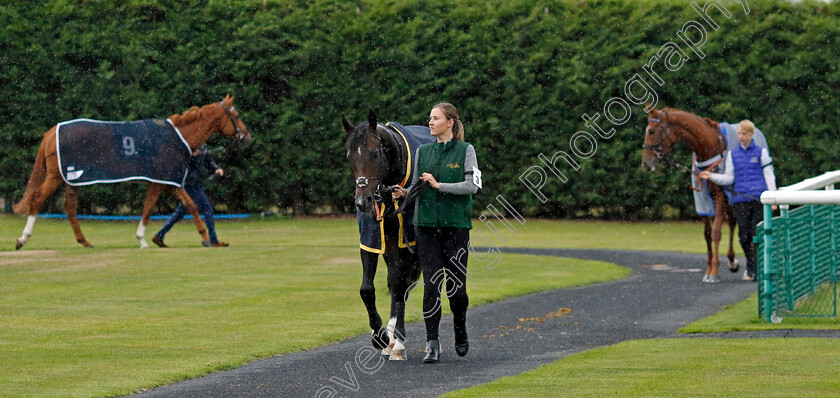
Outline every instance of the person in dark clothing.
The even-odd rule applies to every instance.
[[[218,247],[227,247],[228,243],[219,241],[215,231],[213,207],[203,189],[202,184],[205,177],[204,170],[208,170],[220,177],[224,176],[224,171],[215,161],[206,146],[202,146],[193,152],[188,168],[188,172],[184,187],[186,191],[195,203],[200,213],[204,217],[204,221],[207,228],[210,240],[205,246]],[[186,215],[187,211],[183,204],[180,202],[165,224],[152,240],[158,247],[168,247],[164,242],[165,234],[179,221]]]
[[[730,200],[738,224],[740,244],[747,258],[747,268],[742,276],[742,280],[757,281],[757,257],[756,246],[753,241],[756,231],[756,227],[763,219],[763,207],[759,199],[762,192],[767,190],[776,191],[776,184],[773,163],[767,150],[759,146],[753,141],[754,125],[750,120],[743,120],[739,125],[737,131],[740,145],[727,152],[724,174],[705,171],[700,174],[699,178],[711,181],[719,185],[733,185],[733,193]]]
[[[471,221],[472,197],[481,186],[474,147],[463,141],[463,126],[460,121],[455,107],[447,103],[435,105],[430,114],[429,128],[438,141],[418,147],[415,156],[415,177],[428,183],[429,188],[420,192],[416,204],[417,247],[424,279],[423,310],[427,335],[425,363],[435,363],[439,361],[440,347],[438,331],[441,317],[441,290],[445,276],[447,294],[454,319],[455,348],[458,356],[466,356],[469,346],[466,324],[466,313],[469,302],[466,289],[469,231],[472,227]],[[391,196],[398,198],[405,195],[405,189],[397,186]]]

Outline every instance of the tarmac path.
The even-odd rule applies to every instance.
[[[718,312],[726,305],[745,299],[756,290],[756,284],[739,280],[741,272],[733,274],[723,267],[721,284],[700,283],[705,266],[705,254],[695,254],[616,250],[503,249],[504,253],[534,254],[604,261],[628,267],[634,270],[627,278],[612,282],[539,293],[470,308],[467,322],[471,346],[468,356],[461,358],[454,353],[451,315],[443,317],[440,330],[442,353],[439,364],[422,364],[425,330],[422,322],[407,324],[408,361],[385,361],[375,354],[367,334],[307,351],[278,356],[246,364],[239,368],[150,390],[136,395],[142,397],[371,397],[398,396],[427,397],[492,381],[501,377],[519,374],[571,354],[628,340],[674,336],[679,328],[701,318]],[[797,331],[754,332],[744,337],[796,336]],[[840,332],[824,332],[816,335],[840,338]],[[719,334],[713,337],[735,337],[739,334]]]

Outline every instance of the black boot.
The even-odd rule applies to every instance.
[[[455,348],[456,352],[459,357],[463,357],[467,355],[469,349],[469,345],[468,338],[466,330],[465,325],[460,326],[455,326]]]
[[[439,361],[440,349],[440,345],[439,340],[428,340],[426,347],[426,354],[423,360],[423,363],[436,363]]]
[[[463,342],[455,344],[455,348],[456,352],[459,357],[463,357],[467,355],[469,348],[469,344],[468,340]]]

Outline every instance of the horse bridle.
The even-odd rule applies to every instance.
[[[672,166],[676,167],[685,172],[691,173],[691,170],[687,167],[681,164],[675,159],[668,154],[662,153],[663,146],[663,142],[670,138],[671,134],[672,126],[668,112],[665,110],[660,111],[665,114],[665,123],[661,120],[657,118],[653,118],[650,120],[661,124],[657,129],[659,131],[664,130],[664,135],[656,145],[642,144],[643,149],[648,149],[654,152],[657,158]]]
[[[376,207],[380,203],[384,203],[383,195],[389,195],[393,187],[382,184],[382,166],[385,159],[385,153],[383,149],[384,146],[381,138],[372,132],[366,132],[365,135],[370,135],[379,142],[378,147],[379,155],[376,166],[377,171],[375,176],[369,177],[358,177],[356,180],[356,185],[358,188],[367,189],[370,185],[370,181],[377,181],[376,187],[371,190]],[[394,140],[397,142],[400,164],[403,164],[403,150],[399,140]],[[405,148],[406,153],[409,148]]]
[[[692,169],[681,164],[669,155],[662,152],[663,142],[670,137],[672,128],[670,118],[666,110],[660,111],[665,114],[665,120],[667,124],[656,118],[652,118],[651,121],[660,123],[660,127],[657,129],[665,129],[665,134],[658,144],[654,145],[643,144],[643,149],[651,149],[657,157],[670,165],[690,174],[695,174]],[[719,145],[724,146],[724,138],[721,132],[718,130],[718,135]],[[720,151],[721,155],[725,149],[725,148]]]
[[[240,141],[244,140],[247,136],[243,129],[237,126],[236,121],[241,121],[241,117],[237,114],[235,117],[231,112],[235,111],[235,107],[231,106],[229,109],[223,102],[218,103],[221,105],[225,113],[228,117],[234,128],[235,136],[236,141]]]
[[[383,187],[381,175],[382,175],[382,164],[384,160],[384,152],[382,148],[382,140],[375,134],[366,132],[365,135],[370,135],[379,142],[377,148],[379,155],[376,165],[376,176],[368,177],[363,176],[356,179],[356,187],[363,189],[367,189],[369,186],[371,181],[378,181],[376,187],[371,190],[373,196],[376,203],[382,202],[382,195],[387,189]]]
[[[660,159],[667,155],[662,152],[663,142],[670,137],[671,133],[671,124],[669,116],[666,110],[661,111],[665,114],[665,118],[667,125],[661,120],[657,118],[653,118],[650,120],[659,123],[658,131],[664,130],[664,135],[657,144],[653,145],[647,144],[643,144],[643,149],[649,149],[653,151]]]

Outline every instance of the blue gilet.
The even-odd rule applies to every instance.
[[[734,170],[734,190],[739,193],[731,196],[730,203],[734,203],[745,202],[753,200],[758,200],[762,192],[766,191],[767,187],[763,173],[763,168],[761,164],[761,158],[762,148],[753,142],[745,149],[739,144],[732,150],[731,154]]]

